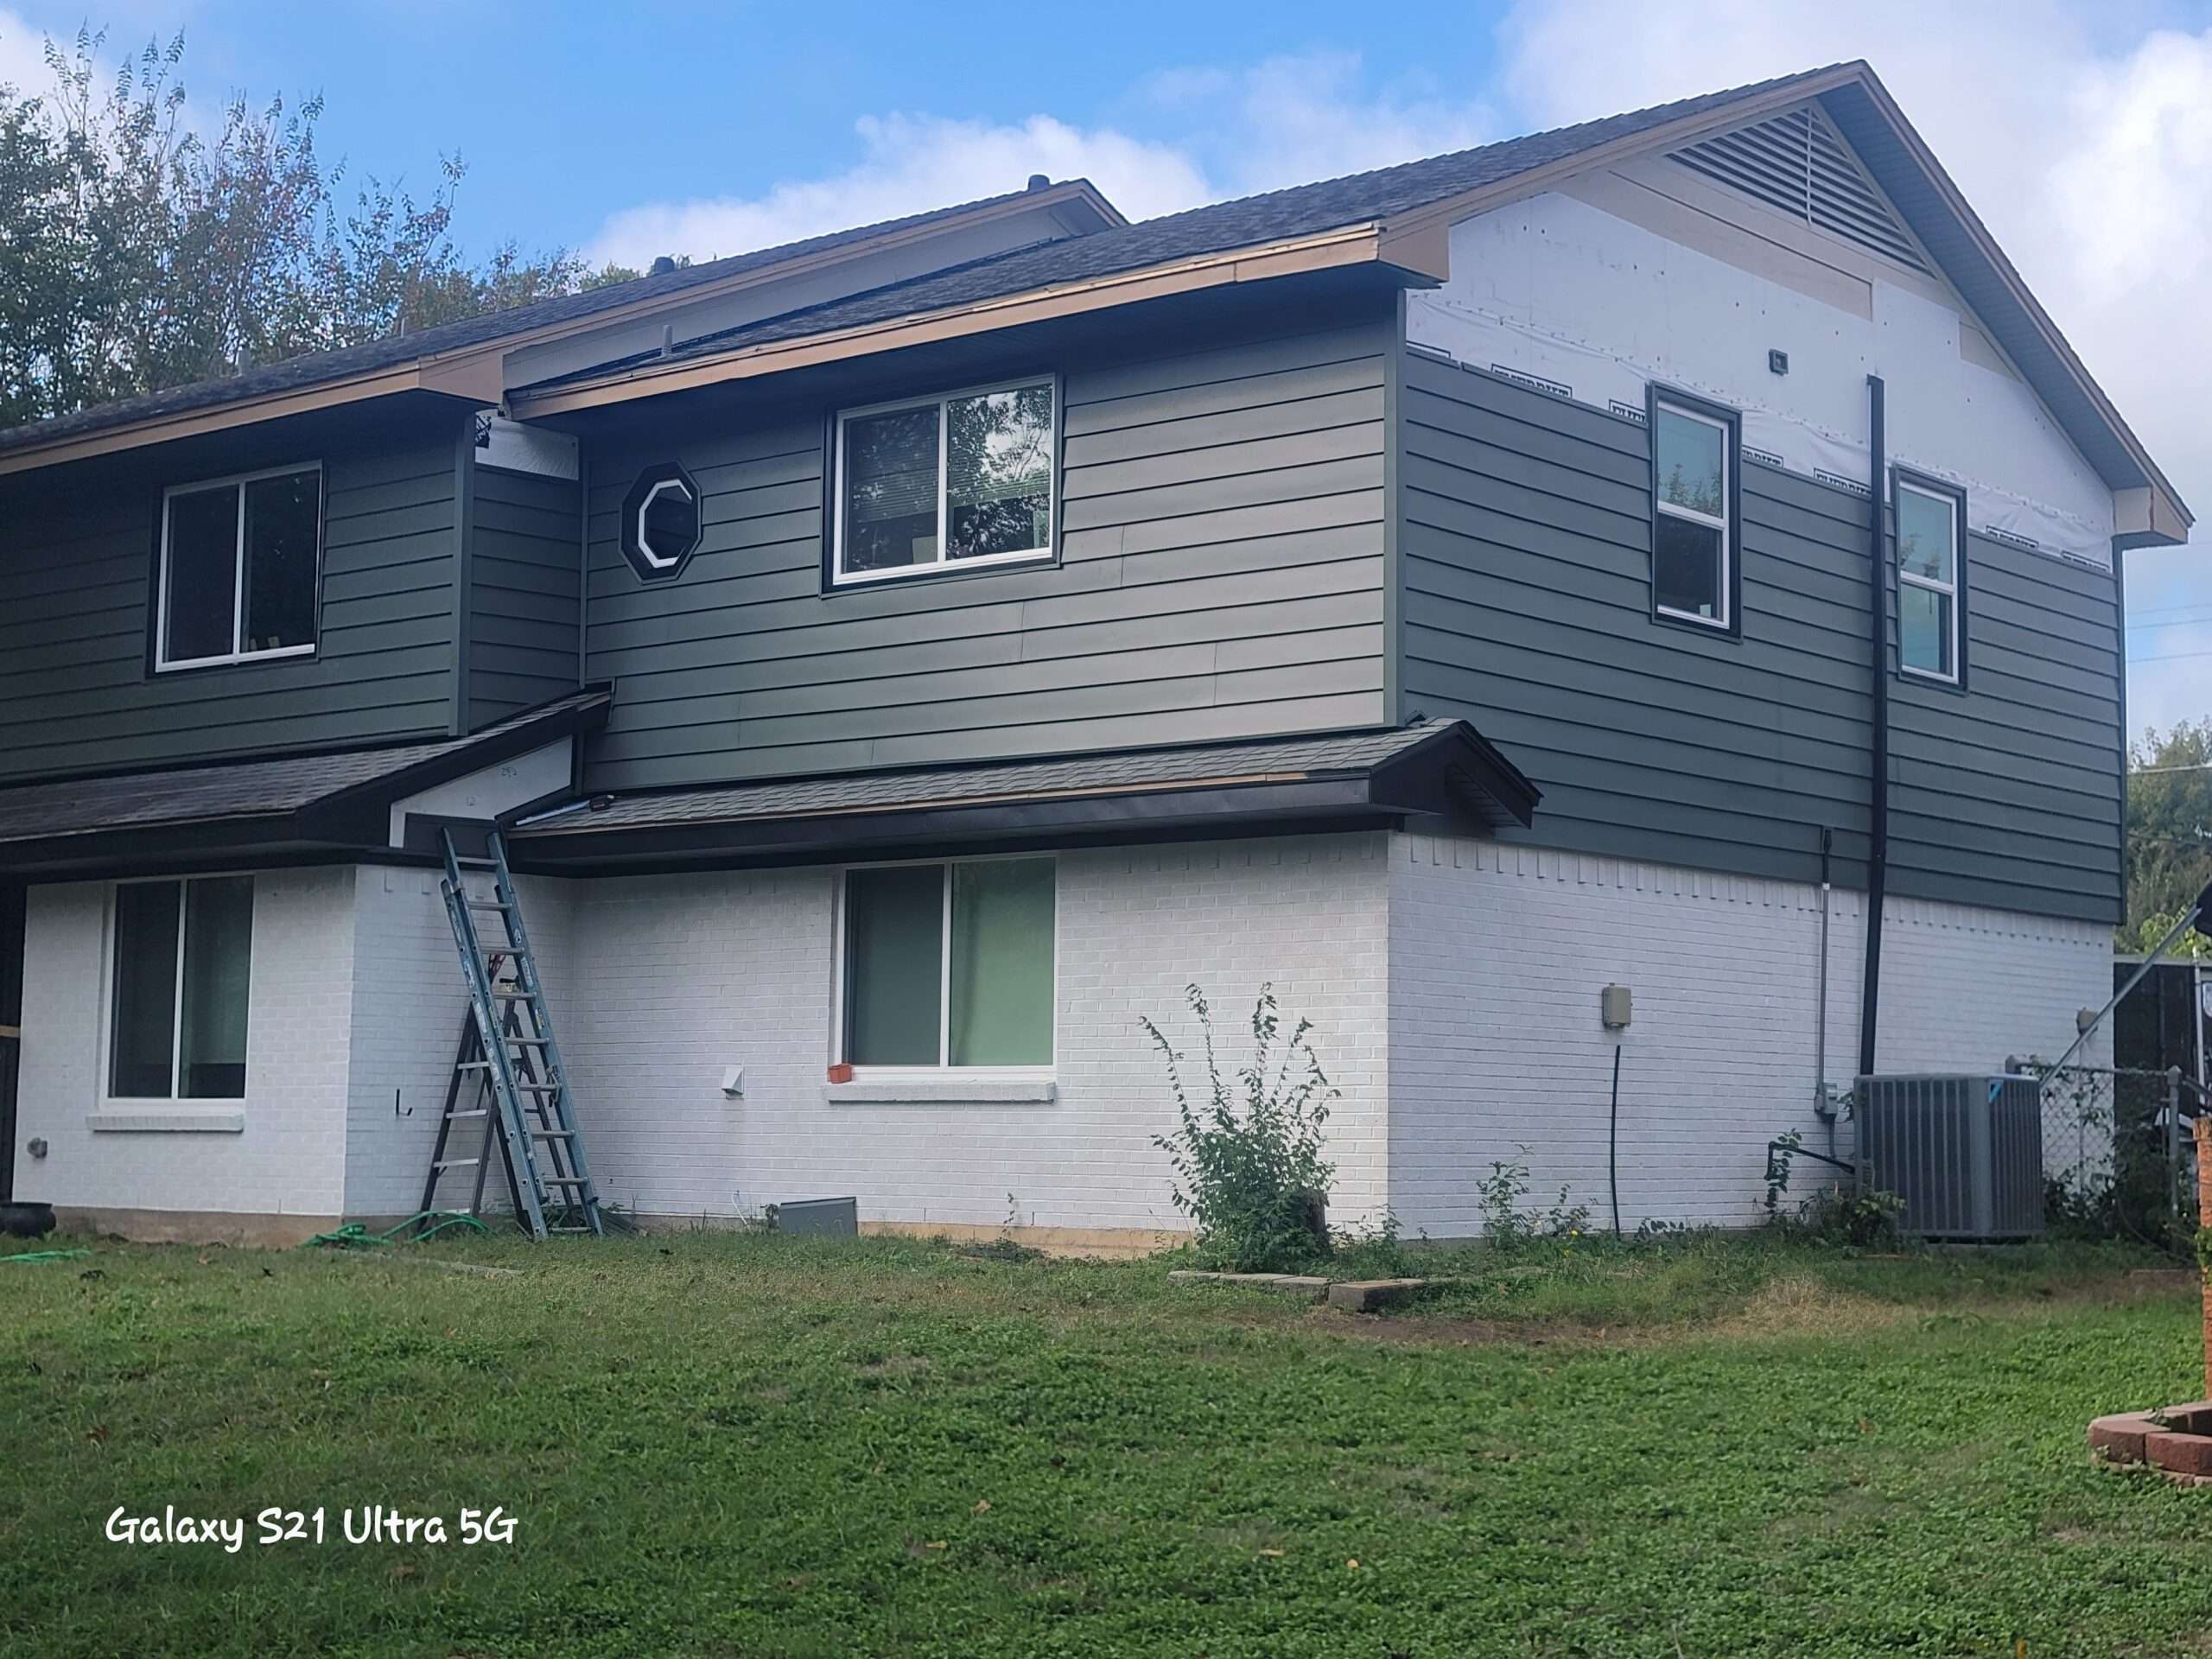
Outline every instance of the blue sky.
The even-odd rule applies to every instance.
[[[431,182],[440,151],[460,151],[469,166],[458,222],[469,245],[571,246],[639,264],[658,252],[721,253],[1018,186],[1029,171],[1089,175],[1134,216],[1366,167],[1853,56],[1869,57],[2212,535],[2212,440],[2197,387],[2212,346],[2212,1],[1877,0],[1816,9],[1758,0],[1544,0],[1442,8],[1305,3],[904,6],[439,3],[414,0],[218,5],[194,0],[0,0],[0,79],[38,85],[37,35],[105,26],[111,54],[182,27],[193,103],[213,107],[232,92],[325,94],[324,150],[360,170]],[[2212,714],[2212,545],[2130,555],[2131,727]]]

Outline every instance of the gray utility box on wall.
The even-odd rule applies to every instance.
[[[1934,1238],[1994,1240],[2033,1237],[2044,1230],[2044,1166],[2039,1082],[2025,1076],[1868,1076],[1859,1080],[1856,1120],[1858,1154],[1867,1190],[1892,1192],[1905,1202],[1899,1225],[1907,1233]]]

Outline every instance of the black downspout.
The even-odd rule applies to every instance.
[[[1872,679],[1872,709],[1870,846],[1858,1074],[1871,1075],[1875,1070],[1883,919],[1889,833],[1888,811],[1889,731],[1888,576],[1885,529],[1886,479],[1885,385],[1878,375],[1867,377],[1870,415],[1871,493],[1869,642]]]

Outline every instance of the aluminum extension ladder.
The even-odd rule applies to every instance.
[[[490,833],[488,860],[462,860],[449,830],[444,835],[443,897],[468,990],[469,1006],[420,1207],[432,1209],[436,1188],[448,1171],[474,1168],[472,1215],[480,1208],[489,1160],[497,1143],[518,1221],[533,1239],[563,1232],[602,1234],[600,1201],[573,1113],[566,1072],[499,833]],[[454,1124],[481,1118],[484,1128],[476,1157],[451,1157]],[[493,897],[479,897],[466,884],[464,868],[491,872]],[[480,912],[499,918],[498,934],[487,942],[476,923]]]

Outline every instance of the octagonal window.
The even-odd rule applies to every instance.
[[[701,538],[701,497],[696,484],[682,468],[671,461],[645,468],[626,499],[622,524],[622,551],[641,580],[663,580],[677,575],[696,550]]]

